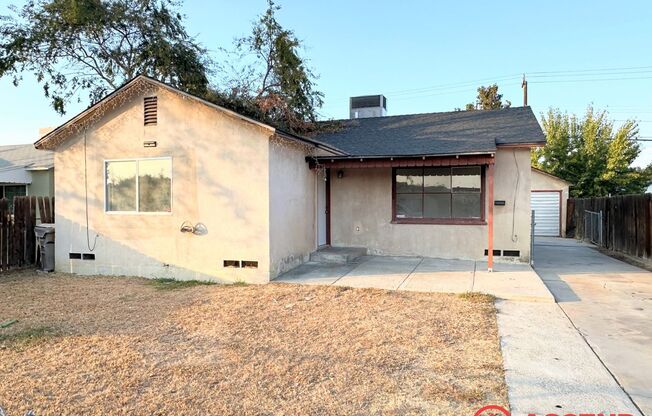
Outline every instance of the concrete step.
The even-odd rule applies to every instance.
[[[359,247],[324,247],[310,254],[310,260],[314,262],[344,264],[355,262],[356,259],[367,254],[367,249]]]

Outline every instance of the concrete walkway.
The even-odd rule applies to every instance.
[[[461,293],[470,292],[478,292],[490,294],[502,299],[541,302],[555,302],[552,295],[529,265],[521,264],[495,264],[493,273],[487,272],[486,262],[413,257],[364,256],[358,259],[356,263],[348,264],[335,264],[308,262],[278,277],[274,282],[346,286],[350,287],[429,292]]]
[[[627,264],[602,254],[592,246],[570,239],[538,238],[535,243],[534,267],[554,295],[563,314],[565,314],[611,373],[638,406],[645,415],[652,416],[652,273]]]

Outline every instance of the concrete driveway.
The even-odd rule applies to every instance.
[[[603,255],[592,246],[569,239],[537,238],[535,242],[534,259],[534,268],[555,297],[560,307],[614,377],[644,414],[652,415],[652,273]]]
[[[502,299],[541,302],[554,302],[553,296],[528,264],[495,264],[493,273],[487,272],[486,262],[467,260],[449,260],[432,258],[416,257],[362,256],[353,263],[343,264],[308,262],[278,277],[274,282],[344,286],[360,288],[375,288],[391,290],[456,293],[477,292],[490,294]]]

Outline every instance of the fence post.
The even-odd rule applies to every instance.
[[[603,211],[601,210],[598,215],[599,229],[599,245],[602,246],[603,246]]]

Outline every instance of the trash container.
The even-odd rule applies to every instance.
[[[55,265],[55,224],[47,223],[46,223],[35,226],[35,232],[40,255],[41,270],[49,272],[54,271]]]

